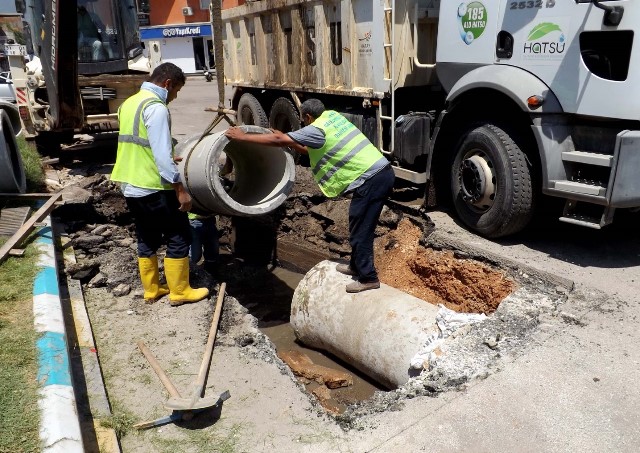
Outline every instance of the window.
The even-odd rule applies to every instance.
[[[202,10],[207,10],[209,9],[210,1],[211,0],[199,0],[200,8]]]
[[[617,30],[615,31],[598,31],[582,32],[579,39],[582,59],[585,65],[591,73],[601,78],[616,81],[623,81],[627,79],[632,51],[633,44],[634,32],[630,30]]]

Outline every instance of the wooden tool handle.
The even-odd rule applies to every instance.
[[[170,379],[165,373],[160,366],[157,360],[153,355],[149,348],[148,348],[141,339],[137,344],[139,348],[146,358],[151,366],[166,389],[169,393],[172,398],[181,398],[180,394]]]
[[[226,284],[224,281],[220,286],[218,293],[215,310],[203,359],[201,365],[197,379],[195,383],[195,388],[199,388],[201,393],[209,366],[210,360],[212,354],[220,316],[226,288]]]

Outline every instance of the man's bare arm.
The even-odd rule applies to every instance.
[[[250,134],[246,133],[241,129],[237,127],[232,127],[225,131],[225,136],[231,140],[250,143],[261,144],[276,147],[289,147],[301,153],[307,154],[307,148],[299,144],[288,135],[280,131],[273,130],[271,134]]]

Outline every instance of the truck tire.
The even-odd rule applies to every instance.
[[[288,99],[284,97],[279,97],[274,103],[270,111],[269,120],[270,127],[285,133],[297,130],[301,128],[301,123],[298,111],[294,104]],[[308,158],[295,151],[293,152],[294,162],[297,164],[308,166]]]
[[[256,125],[265,128],[269,127],[268,119],[265,111],[256,97],[249,93],[245,93],[240,98],[237,109],[237,119],[238,125]]]
[[[0,110],[0,129],[2,138],[0,142],[0,192],[5,193],[24,193],[26,190],[26,179],[21,155],[16,141],[14,132],[8,115],[4,110]]]
[[[485,124],[469,130],[462,138],[457,149],[451,170],[451,184],[454,207],[461,221],[471,229],[486,237],[496,238],[516,233],[524,228],[532,217],[534,205],[534,195],[531,172],[524,152],[508,132],[493,124]]]
[[[270,127],[285,133],[297,130],[301,128],[301,123],[298,111],[294,105],[289,99],[280,96],[273,104],[270,111],[269,120]]]

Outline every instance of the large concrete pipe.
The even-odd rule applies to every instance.
[[[22,124],[18,107],[14,104],[6,101],[0,101],[0,109],[4,110],[7,114],[15,136],[18,137],[22,134]]]
[[[26,179],[22,159],[8,115],[5,111],[0,109],[0,192],[9,193],[24,193],[26,190]]]
[[[291,310],[291,323],[297,338],[307,346],[327,351],[388,387],[394,388],[407,382],[417,371],[410,369],[410,361],[432,334],[439,332],[435,321],[439,307],[383,284],[380,289],[353,294],[345,292],[345,285],[353,281],[350,277],[335,271],[336,262],[322,261],[307,273],[295,290]]]
[[[179,167],[183,183],[193,199],[194,211],[207,212],[239,216],[249,216],[265,214],[274,210],[284,202],[293,187],[295,176],[295,165],[292,155],[283,149],[261,145],[229,141],[222,131],[205,137],[198,143],[199,136],[190,138],[176,147],[176,153],[182,157]],[[221,166],[225,156],[232,161],[235,175],[232,187],[227,193],[219,176]],[[269,130],[256,126],[240,126],[245,132],[255,134],[271,132]]]

